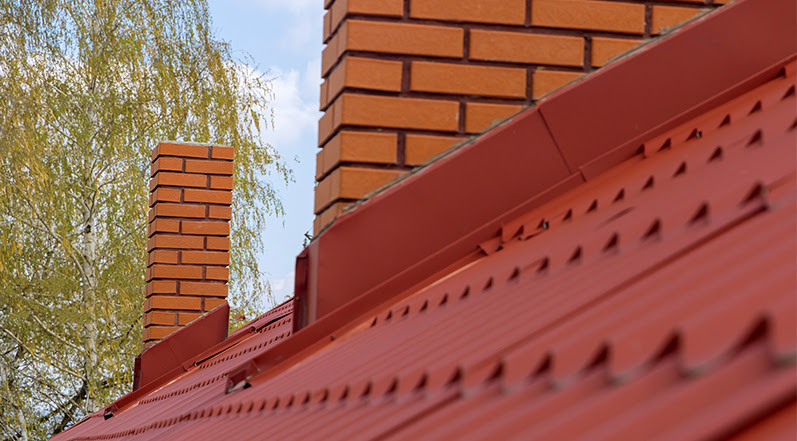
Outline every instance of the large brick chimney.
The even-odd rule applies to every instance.
[[[640,41],[699,14],[700,9],[725,3],[729,0],[674,0],[670,1],[614,0],[325,0],[324,41],[327,45],[322,56],[321,109],[326,112],[320,121],[315,200],[316,234],[346,206],[463,139],[490,127],[493,122],[510,116],[550,92],[607,63],[613,57],[637,45]]]
[[[228,292],[229,239],[233,180],[234,148],[197,144],[162,142],[153,150],[151,167],[148,255],[146,275],[146,298],[144,306],[144,318],[143,345],[148,347],[209,311],[225,303]]]

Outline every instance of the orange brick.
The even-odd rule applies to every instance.
[[[348,206],[350,203],[337,203],[333,204],[314,219],[314,234],[318,234],[321,230],[332,222],[342,211],[343,207]]]
[[[210,176],[210,188],[218,190],[233,190],[233,178],[230,176]]]
[[[438,136],[406,134],[405,155],[405,163],[408,165],[418,165],[423,163],[432,157],[446,150],[464,138],[458,137],[444,137]]]
[[[154,250],[148,254],[148,266],[157,263],[178,264],[178,251],[160,250]]]
[[[329,10],[329,33],[334,32],[342,20],[349,14],[378,15],[384,16],[401,17],[403,14],[403,0],[345,0],[334,2]],[[324,37],[326,38],[329,34],[325,32]]]
[[[410,86],[411,90],[438,93],[466,95],[517,98],[525,98],[526,92],[526,70],[513,68],[462,65],[433,62],[413,62],[411,68],[411,79]]]
[[[336,101],[340,101],[340,112],[335,111],[335,127],[342,125],[350,125],[373,126],[383,128],[407,128],[449,131],[456,131],[458,126],[459,102],[449,101],[422,99],[344,94]]]
[[[156,264],[147,269],[151,271],[151,279],[202,279],[202,268],[199,266],[177,265],[168,265]]]
[[[233,147],[221,146],[212,146],[211,159],[230,160],[230,161],[234,160],[235,150]]]
[[[228,293],[228,287],[225,283],[209,282],[198,282],[180,281],[180,295],[199,295],[203,296],[226,297]]]
[[[592,37],[591,62],[593,66],[601,66],[605,64],[613,58],[639,45],[640,41],[638,40],[621,39],[601,37]]]
[[[157,202],[180,202],[181,194],[181,190],[172,188],[158,188],[150,193],[149,204],[151,207]]]
[[[671,28],[688,20],[705,11],[700,9],[669,6],[661,6],[655,5],[652,9],[652,13],[651,32],[655,34],[662,32],[665,28]]]
[[[323,17],[323,24],[322,29],[323,42],[326,43],[332,32],[332,15],[328,10]]]
[[[533,80],[533,95],[535,99],[547,94],[583,76],[583,73],[554,71],[546,70],[538,70],[534,73]]]
[[[155,234],[148,240],[147,245],[148,251],[160,248],[183,249],[202,249],[204,246],[204,238],[180,235]]]
[[[345,51],[365,51],[383,53],[460,58],[463,54],[464,36],[464,30],[460,28],[413,24],[355,20],[347,20],[332,39],[322,53],[322,75],[326,76],[329,71]]]
[[[226,303],[226,299],[206,298],[204,300],[204,309],[205,311],[209,311],[218,307]]]
[[[330,102],[345,88],[356,88],[400,92],[402,79],[402,62],[396,61],[380,60],[356,57],[345,57],[332,71],[328,78],[327,98],[326,103]]]
[[[229,269],[225,267],[205,267],[205,279],[210,280],[229,281]]]
[[[466,109],[466,131],[469,133],[478,133],[490,127],[496,122],[504,119],[515,114],[523,109],[523,105],[488,104],[484,103],[468,103]]]
[[[230,239],[227,237],[214,237],[210,236],[205,238],[206,242],[206,248],[209,250],[213,250],[228,251],[230,248]]]
[[[418,18],[486,23],[508,24],[523,25],[525,21],[526,11],[526,0],[411,0],[410,5],[410,17]]]
[[[184,202],[206,203],[230,205],[232,202],[232,192],[228,191],[198,190],[192,189],[185,189],[183,197]]]
[[[332,135],[335,128],[334,123],[334,115],[335,111],[340,111],[340,101],[338,98],[332,106],[327,108],[325,114],[319,119],[318,126],[318,145],[322,146],[328,139]]]
[[[186,173],[199,173],[221,175],[225,175],[229,176],[233,174],[233,169],[234,167],[233,162],[229,161],[205,160],[186,160],[185,169]]]
[[[183,251],[181,255],[181,262],[184,264],[196,264],[219,265],[229,265],[230,261],[230,257],[228,252],[218,251]]]
[[[200,313],[179,313],[178,316],[178,325],[182,326],[186,325],[195,320],[202,317],[204,315]]]
[[[520,32],[488,31],[483,30],[472,30],[470,34],[470,58],[475,60],[502,61],[535,64],[545,64],[569,66],[581,66],[583,62],[584,43],[582,38],[577,37],[531,34]]]
[[[158,326],[152,325],[144,329],[143,337],[143,341],[154,340],[160,340],[177,331],[181,328],[180,327],[172,326],[166,327],[162,326]]]
[[[378,189],[404,173],[396,170],[391,170],[345,167],[339,167],[323,180],[316,189],[316,196],[315,213],[319,213],[331,203],[340,198],[351,199],[359,199],[371,192]]]
[[[183,163],[183,158],[167,157],[160,157],[151,164],[151,176],[153,176],[159,171],[182,171]]]
[[[147,283],[145,291],[145,296],[148,297],[153,294],[177,294],[177,285],[176,281],[162,280],[155,280]]]
[[[158,217],[171,217],[194,218],[205,218],[206,207],[202,205],[175,203],[158,203],[150,209],[149,216],[151,221]]]
[[[155,309],[162,310],[192,310],[201,311],[202,299],[197,297],[175,296],[153,296],[146,299],[144,303],[144,308],[145,312]]]
[[[150,191],[154,190],[159,186],[186,187],[206,187],[207,183],[207,176],[198,174],[192,174],[169,172],[158,172],[150,182]]]
[[[174,312],[154,311],[149,311],[144,316],[143,325],[148,326],[153,324],[156,325],[174,325],[176,316]]]
[[[181,221],[181,233],[184,235],[198,235],[221,236],[228,236],[230,231],[228,222],[202,221]]]
[[[317,163],[316,178],[318,179],[342,162],[374,163],[383,164],[394,164],[397,159],[397,135],[392,133],[378,133],[342,131],[325,144],[323,149],[317,154]]]
[[[605,1],[583,0],[533,0],[531,13],[532,25],[549,27],[632,33],[640,34],[644,32],[645,5]]]
[[[174,156],[181,157],[204,158],[208,158],[208,147],[201,145],[185,143],[162,142],[152,151],[152,159],[153,161],[160,156]]]
[[[212,219],[216,219],[231,220],[232,216],[232,208],[228,206],[208,206],[208,218]]]
[[[329,88],[328,87],[328,80],[326,79],[320,84],[320,91],[319,95],[320,99],[319,105],[319,109],[323,111],[327,108],[329,103],[328,92]]]
[[[159,218],[149,223],[148,230],[148,236],[151,236],[156,233],[179,233],[179,221],[174,219],[161,219]]]

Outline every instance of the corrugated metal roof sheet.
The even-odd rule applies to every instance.
[[[258,355],[291,332],[290,317],[256,321],[270,324],[221,352],[106,420],[99,414],[54,438],[60,440],[97,439],[592,439],[713,439],[729,437],[784,437],[793,434],[797,352],[797,242],[794,235],[797,224],[797,102],[795,84],[795,61],[783,69],[783,75],[644,144],[637,155],[578,188],[505,224],[496,237],[481,244],[484,256],[410,294],[336,340],[313,347],[301,361],[276,371],[259,371]]]

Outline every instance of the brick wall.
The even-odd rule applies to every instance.
[[[316,178],[318,182],[315,195],[316,233],[338,215],[342,208],[450,147],[453,143],[489,128],[494,121],[508,117],[550,92],[607,63],[611,59],[646,39],[699,13],[702,9],[719,5],[729,0],[688,0],[656,1],[628,0],[325,0],[324,41],[327,45],[322,55],[321,109],[326,112],[319,122],[319,147]]]
[[[161,143],[153,150],[151,167],[148,254],[143,340],[145,348],[225,302],[228,291],[229,239],[233,178],[234,148],[195,144]]]

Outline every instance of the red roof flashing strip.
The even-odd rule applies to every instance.
[[[483,242],[493,237],[502,224],[523,211],[538,205],[634,155],[645,138],[651,138],[705,110],[772,79],[780,66],[797,52],[796,6],[792,0],[739,1],[688,24],[665,38],[645,46],[629,56],[541,101],[537,107],[524,111],[511,120],[372,197],[334,223],[312,243],[299,260],[296,285],[298,306],[294,324],[298,329],[338,311],[329,323],[339,324],[395,297],[405,290],[470,255]]]

